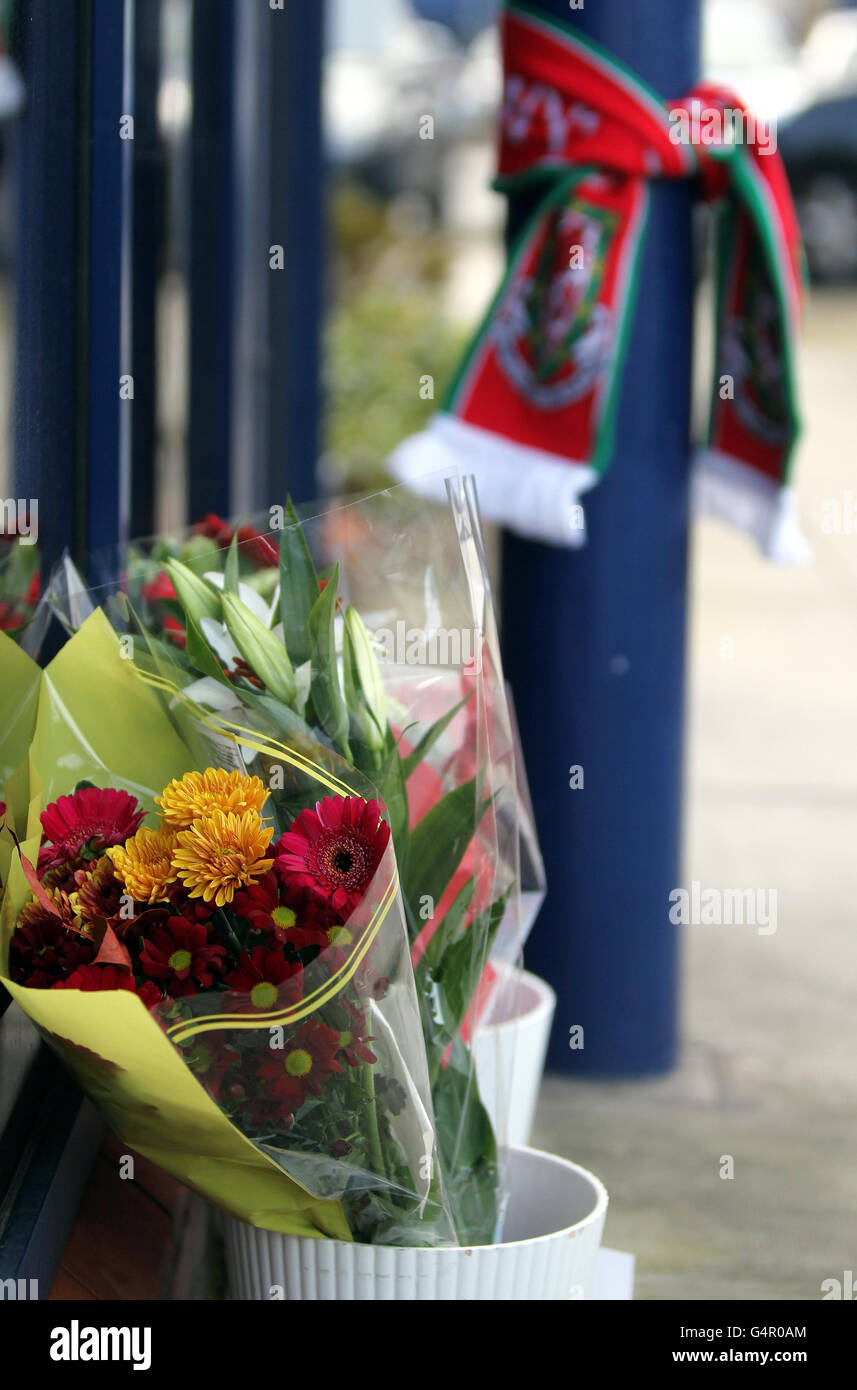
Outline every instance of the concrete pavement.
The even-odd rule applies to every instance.
[[[637,1297],[663,1299],[818,1299],[821,1281],[857,1267],[857,523],[857,293],[830,290],[810,298],[804,359],[805,436],[796,470],[802,517],[816,554],[808,567],[783,571],[763,561],[745,540],[714,522],[698,523],[694,531],[684,884],[777,890],[777,931],[763,936],[752,926],[689,926],[684,929],[684,1057],[679,1071],[663,1080],[632,1084],[584,1083],[548,1078],[543,1090],[533,1142],[575,1158],[601,1175],[612,1195],[605,1242],[637,1255]]]

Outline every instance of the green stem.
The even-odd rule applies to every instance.
[[[217,911],[225,927],[227,933],[233,943],[239,958],[243,948],[238,938],[226,912],[223,908],[219,908]]]
[[[378,1118],[373,1067],[372,1063],[363,1062],[362,1067],[369,1104],[369,1133],[370,1145],[374,1162],[379,1176],[386,1179],[387,1175],[384,1160]]]

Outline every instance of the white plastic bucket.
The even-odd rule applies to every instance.
[[[506,1155],[509,1164],[510,1196],[503,1244],[455,1249],[419,1249],[378,1246],[276,1234],[224,1215],[223,1221],[231,1298],[239,1300],[491,1300],[506,1301],[565,1300],[585,1298],[590,1287],[608,1202],[607,1190],[593,1174],[565,1159],[529,1148],[511,1148]]]
[[[472,1042],[481,1099],[490,1115],[496,1132],[509,1147],[523,1147],[529,1144],[556,1003],[556,995],[546,981],[526,971],[505,965],[501,972],[486,1020],[479,1027]]]

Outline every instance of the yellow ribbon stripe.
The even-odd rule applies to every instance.
[[[344,964],[326,982],[297,1004],[277,1011],[255,1014],[206,1014],[192,1020],[182,1020],[165,1031],[174,1044],[181,1045],[195,1035],[228,1027],[240,1030],[295,1023],[313,1013],[336,996],[353,977],[366,955],[395,899],[399,884],[399,874],[395,871],[355,949]],[[309,774],[335,793],[351,796],[354,790],[320,765],[275,740],[261,740],[253,730],[220,718],[205,710],[188,697],[180,687],[165,677],[144,672],[135,667],[135,672],[143,682],[177,697],[200,721],[217,733],[233,742],[287,762],[298,770]]]

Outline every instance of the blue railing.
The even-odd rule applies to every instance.
[[[323,182],[320,104],[323,0],[288,0],[283,8],[235,0],[19,0],[11,40],[28,94],[15,137],[17,362],[14,405],[14,485],[17,496],[39,499],[40,547],[46,572],[66,548],[81,562],[88,551],[155,530],[166,486],[179,500],[179,514],[188,522],[210,510],[226,514],[313,495],[318,444]],[[40,1297],[46,1297],[100,1135],[101,1127],[46,1048],[35,1057],[18,1043],[23,1021],[13,1007],[0,1021],[0,1279],[38,1278]],[[188,334],[185,462],[178,479],[159,471],[159,303],[165,266],[171,266],[186,286]],[[188,26],[186,61],[163,47],[165,18]],[[191,112],[188,130],[165,130],[162,95]]]

